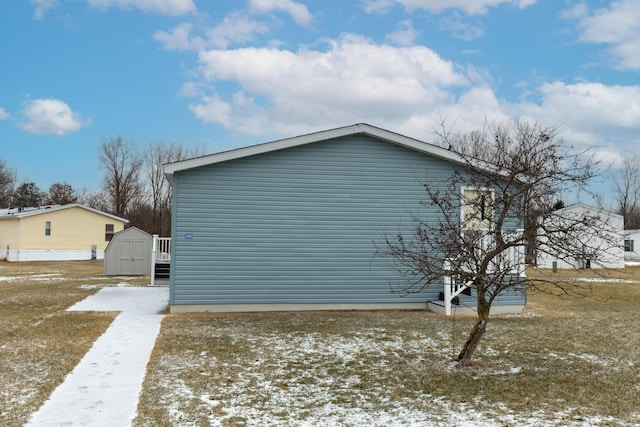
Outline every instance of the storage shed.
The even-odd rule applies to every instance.
[[[132,276],[139,275],[141,276],[150,275],[151,267],[151,256],[152,236],[148,233],[136,227],[130,227],[115,234],[105,250],[104,261],[104,275],[117,275]]]

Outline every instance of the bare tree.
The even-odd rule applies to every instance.
[[[15,171],[9,168],[4,161],[0,160],[0,208],[4,208],[11,207],[12,203],[11,199],[14,192],[16,181],[16,175]]]
[[[57,204],[62,205],[73,203],[78,203],[78,198],[76,192],[70,184],[65,182],[63,183],[55,183],[50,186],[49,189],[48,195],[46,196],[45,203],[51,205]]]
[[[523,276],[524,264],[522,254],[528,240],[546,236],[546,245],[538,250],[565,254],[568,258],[579,256],[572,236],[579,235],[596,220],[587,214],[577,217],[558,218],[558,211],[554,211],[560,189],[587,188],[590,180],[598,173],[594,159],[564,146],[556,128],[524,123],[520,124],[503,123],[486,127],[482,132],[464,136],[440,133],[441,144],[450,149],[459,160],[452,177],[437,176],[424,182],[425,198],[421,203],[423,213],[412,216],[413,231],[402,230],[395,235],[387,235],[377,250],[379,255],[390,256],[403,279],[395,287],[396,291],[408,293],[419,292],[434,284],[443,285],[445,276],[453,282],[476,290],[477,319],[456,359],[461,365],[469,362],[486,330],[492,305],[501,293],[523,291],[525,284]],[[561,293],[581,293],[582,285],[572,281],[565,281],[560,276],[550,284]],[[591,261],[595,264],[599,263],[598,253],[604,245],[614,245],[609,234],[596,229],[589,232],[602,234],[597,247],[588,247],[596,253]],[[469,152],[463,142],[472,138],[478,146]],[[527,286],[549,290],[543,283],[529,280]],[[492,154],[482,159],[476,158],[483,143],[483,152]],[[536,221],[527,220],[527,211],[536,212]]]
[[[107,198],[109,210],[113,214],[124,217],[128,214],[128,210],[131,206],[132,202],[139,199],[143,193],[140,174],[143,163],[143,158],[138,152],[133,144],[124,141],[120,135],[102,143],[99,149],[99,160],[102,168],[105,172],[102,184],[102,189]]]
[[[145,154],[145,177],[151,203],[151,213],[152,217],[151,232],[162,235],[168,235],[170,231],[171,199],[171,188],[163,173],[163,165],[202,155],[203,149],[199,147],[186,148],[175,143],[170,143],[159,142],[150,145]]]
[[[623,156],[623,165],[613,176],[614,188],[617,201],[617,212],[623,216],[625,229],[640,229],[640,157],[631,154]]]
[[[94,190],[87,188],[83,188],[77,192],[78,196],[78,203],[107,213],[110,209],[108,202],[108,197],[101,189]]]

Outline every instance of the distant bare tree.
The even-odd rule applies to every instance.
[[[614,187],[617,201],[617,212],[623,216],[625,229],[640,229],[640,158],[635,155],[625,155],[623,158],[623,165],[613,176]]]
[[[76,192],[70,184],[65,182],[61,183],[55,183],[50,186],[49,189],[48,195],[46,196],[45,203],[51,205],[63,205],[73,203],[78,203],[78,198]]]
[[[91,208],[105,212],[109,212],[110,208],[109,204],[107,200],[107,195],[100,189],[95,190],[84,188],[77,192],[78,196],[78,203]]]
[[[423,214],[412,216],[412,227],[386,236],[382,245],[377,245],[377,255],[390,257],[403,279],[393,286],[396,291],[406,293],[419,292],[434,284],[443,284],[443,276],[476,291],[477,319],[456,359],[462,365],[469,362],[486,330],[492,305],[500,293],[524,289],[522,251],[529,239],[538,239],[545,235],[545,246],[539,250],[554,254],[562,253],[571,258],[582,255],[586,249],[593,253],[592,264],[599,263],[598,252],[621,243],[612,239],[609,230],[589,229],[589,233],[599,234],[599,238],[575,244],[574,236],[581,237],[596,220],[587,213],[579,217],[559,218],[559,212],[554,210],[561,189],[588,188],[589,182],[598,172],[593,158],[564,146],[556,128],[530,124],[499,123],[469,137],[440,133],[441,145],[448,148],[458,160],[451,177],[436,176],[423,182],[426,197],[421,203]],[[528,280],[527,286],[560,293],[581,293],[586,285],[559,276],[547,283]],[[474,148],[470,156],[463,142],[470,139],[486,145],[485,151],[493,154],[485,159],[477,159],[478,151]],[[527,221],[527,209],[536,212],[536,221]]]
[[[0,160],[0,208],[6,208],[11,207],[12,201],[11,199],[14,192],[16,181],[16,175],[15,171],[9,168],[4,161]]]
[[[133,144],[124,141],[120,135],[102,143],[99,149],[99,161],[105,173],[102,183],[102,189],[107,199],[109,212],[121,217],[126,217],[131,204],[142,196],[143,190],[140,178],[143,162],[143,158],[138,152]]]
[[[175,143],[158,142],[150,145],[146,151],[145,156],[145,177],[151,203],[151,213],[152,217],[151,232],[160,235],[169,235],[170,229],[171,201],[171,188],[163,173],[163,165],[199,156],[203,154],[203,149],[199,147],[195,147],[187,148]]]

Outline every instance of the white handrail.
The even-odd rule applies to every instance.
[[[509,268],[510,273],[525,277],[525,256],[524,245],[519,245],[509,248],[499,256],[497,260],[490,268]],[[472,280],[461,284],[452,275],[446,273],[451,271],[451,259],[445,259],[443,265],[443,270],[445,273],[443,277],[445,314],[448,316],[452,314],[452,302],[454,298],[460,294],[472,284]],[[480,237],[477,250],[485,252],[491,249],[494,243],[491,233]],[[521,236],[524,230],[520,229],[514,232]],[[471,273],[471,268],[469,265],[469,270]]]
[[[155,286],[155,267],[157,263],[166,263],[170,262],[171,256],[170,257],[171,249],[171,238],[164,237],[160,237],[154,233],[152,242],[151,261],[151,286]]]

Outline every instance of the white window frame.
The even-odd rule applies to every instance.
[[[491,196],[492,205],[495,200],[495,189],[488,187],[462,186],[460,192],[460,201],[461,199],[460,209],[461,229],[464,234],[464,230],[479,230],[488,231],[494,229],[494,221],[493,216],[494,214],[492,206],[490,215],[486,219],[489,225],[488,227],[467,227],[465,219],[465,191],[474,191],[480,193],[487,193]],[[479,220],[480,226],[484,220]]]

